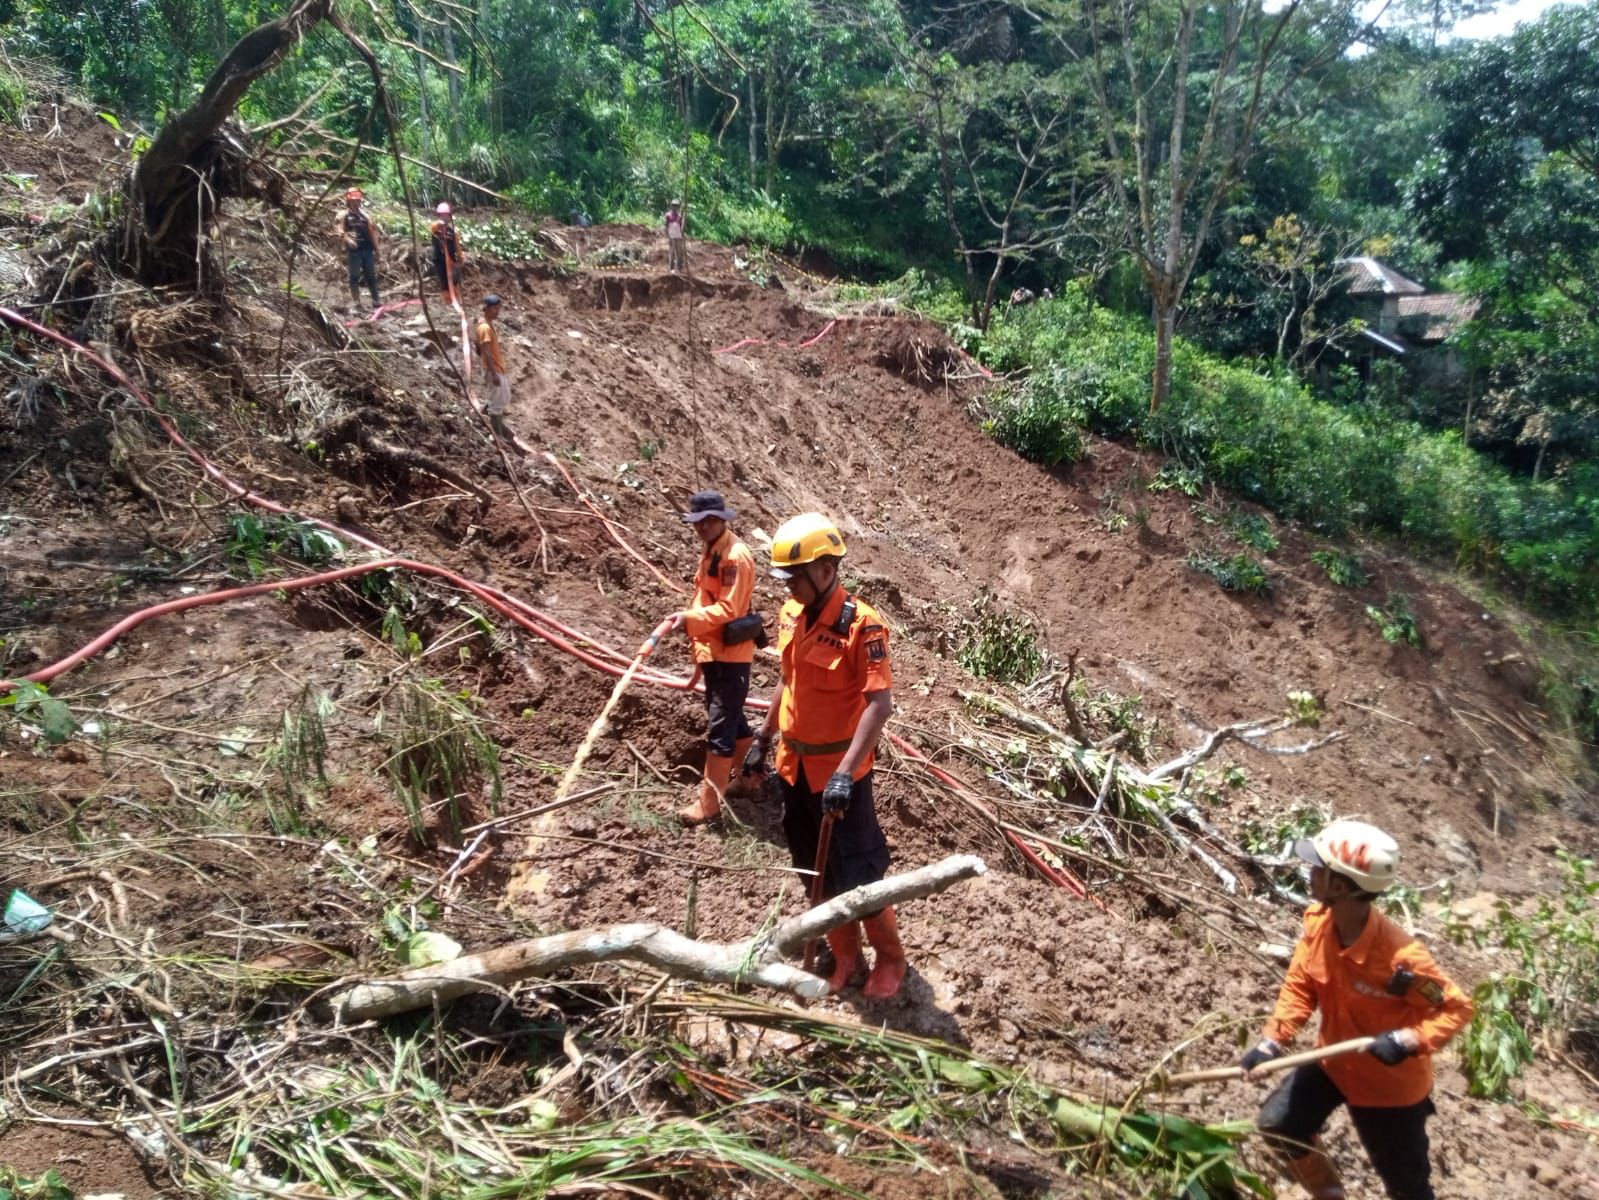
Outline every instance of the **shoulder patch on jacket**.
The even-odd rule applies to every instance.
[[[724,563],[720,570],[720,582],[725,587],[732,587],[736,581],[738,573],[738,567],[736,563]]]
[[[1442,1005],[1444,998],[1444,990],[1438,982],[1430,979],[1420,979],[1416,985],[1417,991],[1428,1001],[1435,1006]]]
[[[865,642],[865,648],[868,659],[873,662],[882,662],[886,657],[886,638],[880,634],[870,638]]]

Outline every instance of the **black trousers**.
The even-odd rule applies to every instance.
[[[741,663],[707,662],[702,665],[708,721],[707,747],[710,753],[723,756],[732,756],[736,740],[753,736],[753,731],[744,713],[744,708],[750,684],[751,664]],[[734,764],[735,770],[743,764]]]
[[[1430,1181],[1429,1145],[1425,1124],[1436,1108],[1429,1096],[1416,1104],[1399,1107],[1348,1106],[1351,1120],[1372,1164],[1383,1181],[1389,1200],[1436,1200]],[[1294,1157],[1303,1155],[1333,1112],[1347,1101],[1337,1086],[1318,1064],[1297,1067],[1266,1099],[1257,1118],[1257,1127],[1279,1149]]]
[[[435,248],[432,259],[433,270],[440,287],[441,291],[447,290],[450,284],[454,284],[458,293],[461,275],[459,262],[448,262],[443,252]]]
[[[365,249],[347,250],[347,266],[349,287],[354,291],[365,283],[369,290],[375,307],[379,301],[379,290],[375,249],[369,247]]]
[[[848,807],[834,823],[824,875],[823,898],[828,898],[883,877],[890,862],[887,844],[875,813],[872,771],[854,783]],[[814,870],[822,816],[820,789],[826,783],[824,778],[813,791],[802,765],[796,785],[779,779],[783,802],[783,825],[794,867]]]

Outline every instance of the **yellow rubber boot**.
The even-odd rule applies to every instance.
[[[834,970],[827,980],[830,991],[836,995],[850,985],[852,980],[864,967],[860,924],[852,922],[848,925],[828,932],[826,937],[834,958]]]
[[[906,959],[898,936],[895,910],[888,906],[874,916],[865,918],[863,922],[867,937],[874,951],[874,964],[863,992],[868,999],[887,1000],[897,994],[907,970]]]
[[[723,756],[707,753],[703,776],[696,800],[678,813],[683,824],[693,826],[716,819],[721,814],[721,799],[726,789],[733,759],[728,756]]]
[[[1331,1162],[1321,1151],[1314,1149],[1301,1157],[1286,1160],[1286,1168],[1291,1177],[1302,1187],[1312,1200],[1346,1200],[1346,1193],[1341,1180]]]

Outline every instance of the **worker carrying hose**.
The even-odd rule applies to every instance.
[[[708,726],[704,772],[695,801],[678,814],[683,823],[695,826],[720,816],[722,798],[755,737],[744,712],[757,638],[765,642],[759,615],[750,613],[756,567],[752,552],[734,533],[730,523],[736,515],[719,491],[707,490],[694,493],[681,520],[691,524],[703,548],[690,607],[672,617],[671,631],[684,628],[691,641],[694,660],[703,675]]]
[[[362,282],[368,287],[374,311],[381,306],[377,270],[377,260],[380,238],[376,225],[362,207],[364,195],[360,187],[352,187],[345,193],[346,209],[335,224],[335,231],[345,251],[352,312],[359,311]]]
[[[894,708],[886,622],[870,605],[846,593],[838,576],[847,549],[839,529],[823,514],[806,512],[779,526],[771,547],[772,575],[786,583],[790,597],[780,612],[778,631],[782,678],[765,721],[743,764],[745,775],[764,775],[768,753],[776,738],[775,768],[783,798],[783,824],[794,866],[822,871],[821,899],[882,879],[889,863],[888,847],[876,816],[873,795],[873,770],[876,742]],[[876,958],[863,992],[870,999],[885,1000],[897,993],[907,969],[893,907],[864,918],[865,931]],[[860,926],[853,923],[827,934],[835,965],[827,983],[836,992],[848,987],[864,966]],[[818,862],[824,817],[831,817],[830,852]]]
[[[1288,1171],[1314,1200],[1343,1200],[1346,1192],[1329,1160],[1316,1147],[1318,1134],[1336,1107],[1347,1104],[1353,1125],[1391,1200],[1434,1200],[1425,1123],[1432,1113],[1433,1055],[1471,1021],[1472,1003],[1416,940],[1372,906],[1374,898],[1395,881],[1400,851],[1391,836],[1365,822],[1339,819],[1295,846],[1297,855],[1311,864],[1310,891],[1313,900],[1263,1041],[1244,1055],[1240,1065],[1248,1071],[1279,1055],[1316,1010],[1321,1012],[1318,1046],[1368,1035],[1375,1038],[1368,1051],[1296,1067],[1265,1101],[1256,1124],[1281,1153]]]
[[[459,309],[459,296],[461,277],[461,253],[458,231],[453,221],[453,210],[448,202],[440,202],[436,208],[436,218],[430,227],[433,270],[441,292],[452,306]]]

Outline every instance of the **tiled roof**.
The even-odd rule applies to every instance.
[[[1481,301],[1469,295],[1447,293],[1401,296],[1398,301],[1399,325],[1405,335],[1418,342],[1427,343],[1441,342],[1455,333],[1474,317],[1480,307]]]
[[[1406,277],[1374,258],[1367,256],[1357,256],[1339,260],[1339,264],[1345,267],[1349,283],[1348,292],[1353,295],[1372,294],[1415,295],[1425,293],[1425,288],[1420,284]]]

